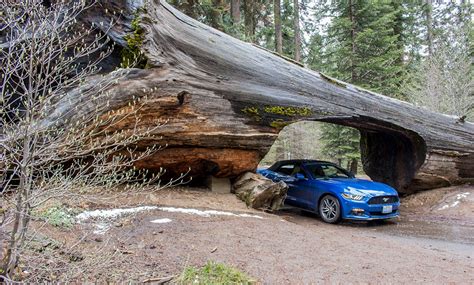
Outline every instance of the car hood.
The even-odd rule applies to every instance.
[[[371,196],[373,197],[377,196],[394,195],[398,195],[397,191],[393,188],[386,184],[372,181],[354,178],[353,179],[335,178],[324,180],[317,180],[321,183],[331,187],[331,188],[336,187],[342,191],[351,193],[357,195]]]

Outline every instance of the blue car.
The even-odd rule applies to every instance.
[[[399,216],[399,197],[397,191],[386,184],[359,179],[349,172],[330,162],[311,160],[288,160],[278,162],[267,169],[258,169],[258,173],[276,182],[284,181],[289,187],[285,204],[318,213],[324,222],[331,223],[337,223],[342,219],[370,221],[394,218]]]

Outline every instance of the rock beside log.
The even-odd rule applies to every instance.
[[[269,179],[258,174],[247,172],[238,178],[233,185],[233,192],[250,207],[257,209],[278,210],[283,204],[289,187],[282,181],[276,183]]]

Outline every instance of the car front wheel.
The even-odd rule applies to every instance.
[[[319,212],[320,216],[324,222],[334,224],[334,223],[338,223],[340,221],[341,213],[341,207],[339,202],[338,199],[333,196],[329,195],[325,195],[321,200],[319,204]]]

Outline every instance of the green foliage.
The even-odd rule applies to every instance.
[[[140,49],[144,40],[144,31],[140,24],[140,16],[141,10],[137,10],[134,18],[131,23],[132,33],[127,35],[124,37],[127,43],[127,47],[123,48],[121,52],[122,60],[121,67],[125,68],[134,67],[141,68],[145,68],[147,60],[143,54]]]
[[[177,284],[196,284],[200,285],[225,284],[255,284],[256,282],[249,277],[247,275],[232,267],[224,264],[209,261],[204,267],[198,268],[190,266],[185,268],[182,273],[178,280]]]
[[[305,117],[306,116],[310,116],[312,113],[311,109],[307,107],[295,107],[275,106],[265,106],[264,108],[264,112],[271,114],[273,114],[292,117],[297,116],[301,116]]]
[[[401,7],[384,1],[354,1],[352,14],[346,1],[340,1],[323,8],[334,18],[323,31],[324,35],[313,35],[312,44],[321,45],[325,48],[317,47],[310,47],[313,51],[318,52],[319,56],[315,55],[311,57],[310,67],[322,71],[328,75],[392,97],[401,97],[400,87],[402,83],[404,74],[404,67],[401,59],[403,55],[403,45],[400,45],[400,35],[395,32],[398,26],[399,15]]]
[[[246,114],[258,116],[259,115],[259,111],[257,107],[247,107],[243,109],[242,108],[242,112],[246,113]]]
[[[54,206],[38,212],[35,216],[39,218],[44,220],[53,226],[61,228],[66,228],[68,229],[73,227],[74,221],[74,211],[70,209],[66,208],[62,206]]]
[[[333,17],[331,21],[318,32],[313,34],[310,43],[309,49],[313,52],[308,59],[308,65],[329,75],[322,74],[323,78],[336,85],[342,85],[328,76],[329,76],[393,97],[402,98],[401,86],[406,76],[405,67],[402,60],[404,52],[404,47],[400,33],[403,25],[402,19],[403,7],[395,2],[381,1],[353,1],[353,10],[351,11],[348,1],[335,1],[318,7],[323,11]],[[322,133],[323,152],[337,162],[344,163],[353,159],[360,160],[359,132],[355,129],[334,125],[323,125]]]
[[[333,159],[330,159],[341,164],[343,166],[345,165],[342,163],[349,161],[353,159],[360,160],[360,135],[359,131],[353,128],[338,125],[330,124],[323,124],[322,127],[322,131],[321,140],[323,143],[322,152]]]
[[[294,122],[290,121],[286,121],[279,119],[272,121],[270,124],[271,127],[278,129],[282,129],[286,126]]]
[[[246,107],[241,110],[243,113],[251,117],[256,121],[261,121],[265,114],[269,114],[274,115],[286,117],[308,117],[313,113],[311,109],[307,107],[297,107],[275,106],[265,106],[262,108],[254,106]],[[295,121],[291,120],[277,119],[270,122],[269,121],[269,125],[274,128],[281,129]]]
[[[260,116],[258,107],[246,107],[241,110],[241,111],[245,114],[251,117],[254,121],[259,122],[261,121],[261,116]]]

